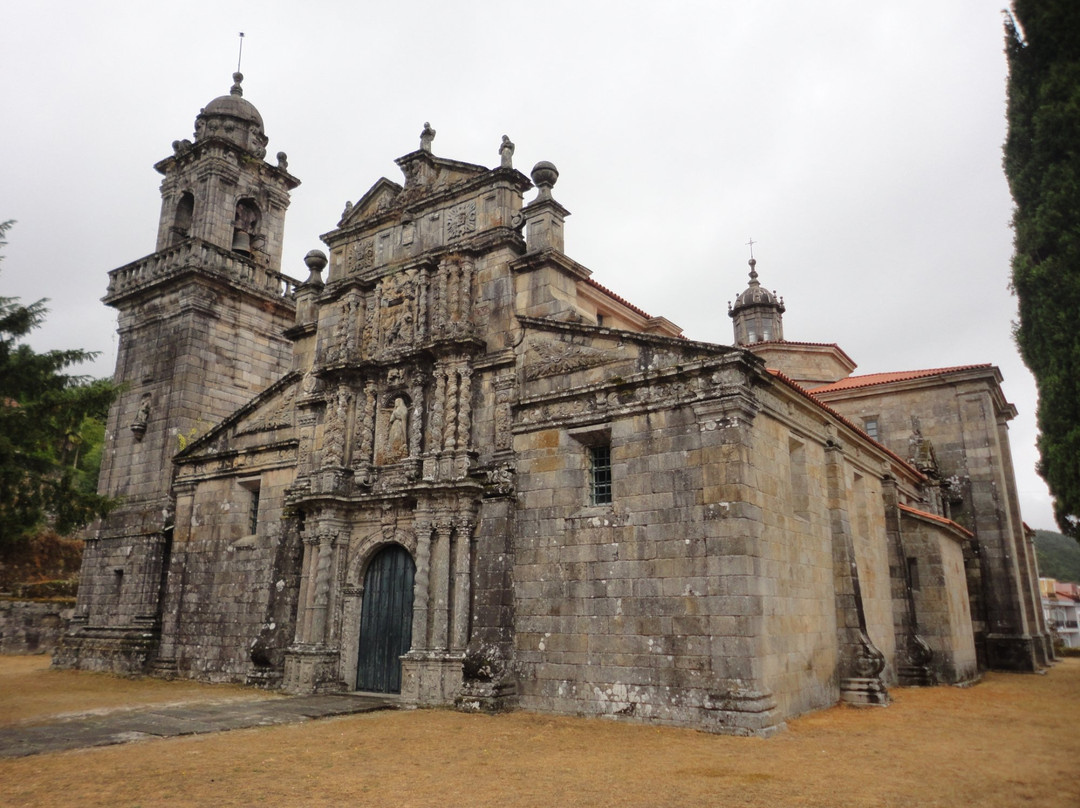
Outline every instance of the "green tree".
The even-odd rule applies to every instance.
[[[113,503],[96,493],[96,467],[100,457],[94,446],[102,441],[97,429],[116,393],[110,382],[67,373],[71,367],[92,358],[95,354],[80,350],[52,351],[40,354],[17,341],[43,322],[46,311],[43,300],[22,306],[16,298],[0,297],[0,544],[22,540],[47,524],[65,534],[108,512]],[[0,248],[6,244],[3,239],[13,222],[0,222]]]
[[[1006,50],[1009,67],[1008,94],[1008,133],[1004,149],[1004,167],[1015,204],[1013,221],[1015,250],[1012,265],[1012,286],[1020,304],[1016,338],[1023,359],[1035,377],[1039,393],[1039,469],[1055,499],[1055,516],[1061,531],[1080,540],[1080,288],[1080,3],[1075,0],[1015,0],[1006,21]]]

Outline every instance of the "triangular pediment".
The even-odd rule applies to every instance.
[[[385,178],[380,178],[361,198],[356,204],[347,206],[337,227],[346,227],[352,224],[363,220],[373,215],[381,213],[393,206],[402,190],[402,186]]]
[[[551,389],[567,390],[577,387],[608,383],[640,374],[678,370],[684,366],[739,351],[725,346],[716,346],[677,338],[661,337],[588,325],[530,318],[518,318],[525,329],[525,336],[519,348],[523,380],[533,392]]]
[[[291,372],[276,382],[203,435],[194,440],[176,456],[178,460],[188,461],[211,457],[232,449],[247,448],[278,443],[293,436],[295,421],[295,400],[299,393],[302,376],[299,372]]]

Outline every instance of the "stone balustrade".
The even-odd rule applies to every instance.
[[[276,296],[293,297],[300,281],[280,273],[259,266],[249,258],[223,249],[202,240],[191,238],[109,272],[109,283],[106,300],[125,294],[189,267],[208,268],[248,287]]]

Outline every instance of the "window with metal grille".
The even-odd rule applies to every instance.
[[[250,535],[256,535],[258,526],[258,514],[260,499],[260,490],[257,486],[250,490],[251,498],[248,525]]]
[[[612,504],[612,474],[610,445],[589,446],[590,472],[590,505]]]

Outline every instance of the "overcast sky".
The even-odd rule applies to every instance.
[[[490,0],[387,2],[114,2],[39,0],[7,4],[0,33],[5,126],[0,127],[0,219],[16,219],[0,274],[0,295],[50,299],[51,316],[31,341],[38,349],[79,347],[102,352],[90,373],[109,375],[116,359],[115,312],[101,304],[109,270],[153,252],[160,202],[155,162],[171,154],[172,140],[192,137],[194,116],[213,98],[228,92],[242,30],[245,97],[262,111],[270,153],[288,152],[290,171],[302,180],[288,213],[283,270],[303,279],[302,256],[335,226],[346,200],[356,201],[380,176],[401,180],[393,159],[415,149],[424,120],[436,128],[435,155],[494,166],[503,133],[516,142],[515,166],[527,173],[537,160],[554,161],[561,174],[553,195],[573,213],[566,226],[566,253],[594,271],[594,278],[646,310],[678,323],[692,339],[731,343],[727,305],[746,285],[747,240],[753,237],[762,283],[785,297],[787,339],[839,343],[865,373],[991,362],[1002,368],[1006,396],[1021,412],[1010,428],[1025,521],[1035,528],[1054,529],[1049,496],[1035,472],[1035,387],[1010,338],[1016,303],[1008,291],[1011,201],[1001,168],[1006,78],[1001,9],[1005,0],[840,0],[752,2],[621,2]]]

